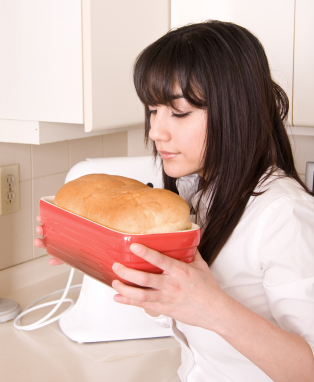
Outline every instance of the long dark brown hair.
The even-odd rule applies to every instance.
[[[289,107],[289,101],[284,91],[272,80],[267,59],[263,47],[257,38],[244,28],[232,23],[216,21],[188,25],[171,31],[146,48],[137,58],[134,68],[134,82],[137,93],[145,107],[145,142],[149,143],[150,120],[148,106],[165,105],[173,107],[173,91],[176,84],[180,86],[184,98],[193,106],[207,110],[207,131],[203,161],[204,167],[200,187],[203,194],[210,189],[211,195],[206,216],[206,223],[199,248],[201,255],[210,266],[228,239],[242,216],[250,196],[257,195],[254,191],[260,179],[267,169],[281,168],[287,176],[292,177],[308,191],[296,172],[290,144],[284,123]],[[177,193],[176,178],[169,177],[163,170],[164,187]],[[153,151],[156,158],[157,152],[154,145]]]

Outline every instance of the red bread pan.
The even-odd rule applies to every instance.
[[[118,277],[112,270],[112,266],[116,261],[131,268],[153,273],[162,273],[162,270],[133,254],[130,250],[131,243],[139,243],[173,258],[189,263],[193,261],[197,247],[200,241],[200,227],[194,224],[191,230],[168,233],[142,234],[133,234],[123,233],[113,230],[58,207],[53,204],[54,196],[41,198],[39,205],[39,212],[42,219],[44,235],[47,253],[52,256],[98,280],[110,286],[114,279],[118,279],[130,285],[135,285]]]

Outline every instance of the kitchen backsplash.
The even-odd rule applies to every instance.
[[[0,143],[0,166],[10,165],[18,163],[20,167],[20,211],[0,216],[0,269],[4,269],[33,259],[45,255],[45,250],[34,247],[33,242],[38,235],[35,230],[37,224],[38,204],[42,196],[54,195],[63,184],[67,173],[73,165],[87,158],[149,155],[143,144],[143,129],[136,129],[128,132],[124,132],[41,145],[32,145]]]
[[[20,211],[11,214],[0,216],[0,270],[25,262],[44,255],[46,250],[34,247],[33,242],[38,235],[35,230],[37,224],[36,217],[38,213],[38,203],[42,196],[54,195],[63,184],[67,173],[73,165],[87,158],[150,155],[143,145],[143,129],[136,130],[55,143],[36,146],[18,144],[0,143],[0,166],[19,163],[20,167]],[[295,136],[291,140],[295,156],[298,171],[304,181],[306,161],[314,161],[314,136]]]

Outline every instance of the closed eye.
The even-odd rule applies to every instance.
[[[173,111],[171,116],[177,118],[184,118],[191,114],[193,112],[181,113],[173,113]],[[157,109],[149,109],[148,112],[149,116],[153,114],[154,115],[158,114],[157,113]]]
[[[173,113],[172,111],[172,116],[178,118],[182,118],[186,117],[191,114],[191,112],[183,113],[184,114],[180,113],[181,114]]]

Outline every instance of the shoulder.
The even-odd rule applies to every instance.
[[[280,218],[285,219],[295,211],[313,213],[314,209],[314,197],[305,191],[303,187],[294,179],[284,175],[283,171],[277,171],[256,187],[255,191],[259,195],[250,197],[245,213],[255,220],[261,230],[261,225],[265,225],[268,219],[272,218],[276,215]]]
[[[314,203],[314,199],[312,195],[308,194],[300,184],[294,179],[287,176],[282,176],[276,177],[276,173],[275,178],[270,184],[269,190],[274,194],[278,194],[285,195],[291,199],[299,199]]]
[[[253,246],[253,257],[258,268],[263,271],[265,278],[265,282],[273,285],[279,283],[287,282],[312,276],[314,276],[314,198],[310,195],[293,179],[286,177],[279,177],[269,182],[265,193],[257,197],[255,209],[260,203],[261,211],[258,217]]]
[[[296,180],[285,175],[285,173],[281,170],[277,170],[272,174],[264,181],[265,176],[266,174],[262,177],[260,182],[255,191],[258,192],[263,192],[262,194],[256,197],[252,197],[250,201],[260,201],[267,205],[280,200],[284,203],[284,201],[293,200],[303,200],[313,204],[314,202],[314,198],[304,190],[304,189]]]
[[[263,178],[254,191],[259,195],[250,197],[245,213],[246,217],[257,225],[257,230],[261,235],[261,232],[270,221],[276,219],[278,224],[280,220],[284,221],[289,217],[299,217],[302,219],[302,214],[313,215],[314,211],[314,197],[305,191],[301,185],[296,180],[286,176],[285,177],[283,172],[279,170],[274,173],[263,182]]]

